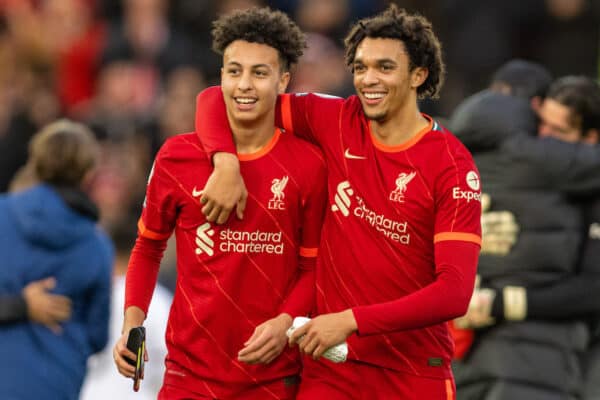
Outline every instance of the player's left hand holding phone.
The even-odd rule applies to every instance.
[[[113,357],[118,370],[123,376],[134,379],[133,387],[134,391],[139,390],[140,382],[143,378],[144,372],[144,364],[148,359],[147,353],[145,347],[145,329],[142,325],[126,331],[117,342],[113,350]]]

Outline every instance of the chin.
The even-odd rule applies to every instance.
[[[379,122],[384,122],[387,118],[387,113],[385,112],[367,112],[367,111],[363,109],[365,115],[367,119],[372,120]]]
[[[234,118],[240,121],[246,122],[256,120],[257,118],[257,114],[253,112],[242,112],[238,111],[233,114]]]

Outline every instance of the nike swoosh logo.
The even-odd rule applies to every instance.
[[[345,151],[344,156],[345,158],[350,159],[358,159],[365,160],[366,158],[367,157],[363,156],[354,155],[350,153],[348,147]]]
[[[197,190],[195,186],[192,191],[192,196],[194,197],[198,197],[202,195],[203,191],[201,190]]]

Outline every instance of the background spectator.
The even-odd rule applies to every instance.
[[[76,400],[85,374],[87,358],[102,349],[107,344],[110,294],[110,271],[113,260],[113,252],[108,237],[97,228],[97,208],[83,191],[97,160],[97,144],[91,132],[83,125],[66,120],[60,120],[47,126],[34,136],[30,148],[30,156],[24,171],[18,178],[33,186],[20,192],[0,196],[0,250],[3,255],[3,267],[0,273],[0,295],[14,295],[20,293],[27,284],[51,276],[55,278],[54,292],[69,297],[73,305],[71,317],[57,326],[42,324],[31,321],[3,325],[0,329],[0,351],[4,357],[0,367],[0,386],[4,398],[58,398]]]

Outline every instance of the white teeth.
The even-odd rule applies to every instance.
[[[379,99],[384,97],[385,95],[385,93],[363,93],[366,98],[369,99]]]
[[[258,100],[251,98],[239,98],[239,97],[234,100],[238,103],[245,104],[249,104],[254,103]]]

